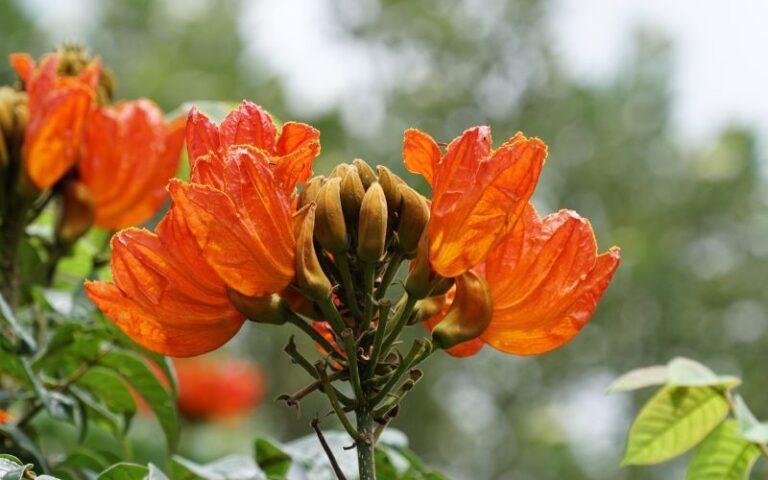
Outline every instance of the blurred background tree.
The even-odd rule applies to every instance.
[[[705,145],[687,145],[678,138],[671,121],[673,46],[653,29],[638,30],[617,76],[602,82],[586,82],[566,70],[544,23],[551,4],[545,0],[481,1],[328,0],[286,10],[277,2],[149,0],[34,2],[0,0],[0,54],[21,50],[38,54],[62,39],[83,41],[122,78],[118,97],[151,97],[169,112],[185,101],[252,99],[281,118],[307,121],[322,130],[323,153],[315,171],[326,173],[330,165],[357,157],[386,165],[405,176],[399,156],[403,129],[415,126],[446,142],[473,124],[491,124],[497,144],[518,130],[543,138],[550,146],[550,156],[535,197],[540,212],[573,208],[593,222],[602,251],[614,243],[622,247],[623,264],[587,329],[568,346],[540,358],[513,358],[487,349],[471,360],[437,357],[394,426],[408,434],[414,451],[456,479],[625,479],[681,477],[682,461],[650,469],[618,469],[625,435],[637,406],[630,397],[607,397],[602,393],[612,378],[629,368],[664,362],[677,354],[697,358],[718,370],[744,376],[743,395],[759,415],[768,416],[765,377],[753,367],[765,361],[768,291],[763,283],[767,269],[768,213],[755,136],[748,126],[732,125]],[[190,424],[183,435],[183,449],[201,461],[248,449],[254,432],[286,440],[308,433],[308,420],[321,404],[304,404],[301,416],[267,400],[244,429],[243,423]],[[262,327],[248,327],[231,349],[260,362],[269,380],[269,397],[295,388],[304,383],[281,352],[286,336]],[[298,28],[289,15],[300,14],[320,23],[333,44],[317,44],[311,35],[297,45],[283,47],[271,33]],[[315,87],[323,99],[297,93],[285,66],[290,47],[306,50],[295,70],[312,77],[319,62],[328,62]],[[160,450],[148,424],[134,429],[137,459],[156,459]],[[327,81],[329,72],[354,79],[346,89]],[[8,64],[1,64],[0,80],[15,81]]]

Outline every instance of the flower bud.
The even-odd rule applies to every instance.
[[[316,254],[313,238],[316,204],[311,204],[297,214],[296,220],[298,226],[296,261],[296,282],[301,292],[310,299],[318,301],[329,297],[332,286],[323,271]]]
[[[377,183],[373,183],[365,194],[360,211],[360,215],[358,231],[358,238],[357,255],[363,261],[369,263],[377,263],[383,255],[386,243],[387,225],[387,203],[381,186]]]
[[[364,189],[367,190],[373,183],[378,181],[377,177],[373,170],[366,162],[361,159],[355,159],[353,162],[353,166],[355,167],[363,185]]]
[[[414,314],[412,318],[409,322],[409,324],[414,324],[421,323],[439,314],[446,305],[447,300],[445,295],[440,295],[436,296],[432,296],[418,301],[414,308]]]
[[[402,198],[400,210],[400,216],[398,224],[398,232],[399,248],[402,253],[409,257],[416,253],[420,239],[425,229],[429,219],[429,208],[425,199],[413,189],[404,184],[400,184],[398,189]]]
[[[432,337],[436,345],[443,349],[449,349],[464,342],[477,338],[485,331],[491,321],[492,313],[492,301],[488,286],[481,276],[470,270],[456,277],[456,295],[446,315],[432,331]]]
[[[92,225],[94,218],[94,207],[92,197],[90,192],[86,185],[78,181],[70,181],[65,184],[62,199],[62,210],[56,228],[56,236],[58,241],[67,245],[73,243],[85,234]]]
[[[258,297],[250,297],[242,294],[231,288],[227,288],[227,295],[233,306],[249,320],[259,323],[278,325],[284,324],[288,319],[290,313],[287,307],[279,296],[275,294]]]
[[[418,245],[416,256],[411,261],[409,265],[409,274],[406,281],[405,288],[410,297],[417,299],[423,299],[431,295],[434,285],[434,281],[440,278],[432,268],[429,259],[429,244],[426,230],[422,235]]]
[[[384,192],[390,214],[393,214],[399,211],[402,198],[402,195],[398,187],[406,183],[386,167],[379,165],[377,168],[379,178],[379,182]]]
[[[76,76],[93,61],[93,57],[83,45],[75,43],[66,43],[57,49],[57,53],[61,56],[58,68],[60,74],[68,76]],[[97,92],[97,100],[100,105],[108,105],[111,101],[114,95],[116,88],[116,81],[112,72],[106,66],[100,66],[99,81]]]
[[[314,233],[317,240],[323,248],[334,254],[346,252],[348,248],[348,241],[346,228],[340,195],[340,189],[341,179],[333,177],[322,187],[319,192],[316,201],[317,207],[316,212],[315,229]]]
[[[13,153],[20,150],[22,144],[28,116],[27,105],[27,96],[25,92],[18,91],[9,87],[0,87],[0,165],[5,164]]]
[[[365,192],[360,176],[357,174],[357,170],[353,168],[344,176],[341,185],[341,200],[344,216],[348,223],[356,224],[359,218],[359,214]]]
[[[335,166],[331,171],[328,178],[337,178],[342,179],[350,171],[354,168],[350,164],[342,163]]]
[[[299,209],[311,203],[316,201],[318,194],[320,190],[327,180],[324,176],[316,176],[307,182],[299,195],[298,204]]]

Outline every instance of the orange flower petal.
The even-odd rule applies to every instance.
[[[284,193],[289,196],[295,191],[297,183],[304,182],[312,176],[312,164],[315,157],[319,154],[320,148],[319,142],[311,142],[305,146],[286,155],[277,159],[271,167],[275,178],[279,186]]]
[[[199,158],[219,151],[220,145],[218,127],[195,107],[192,107],[187,117],[186,132],[186,141],[190,165],[194,168]]]
[[[177,171],[180,152],[184,140],[183,118],[166,125],[162,111],[151,101],[143,99],[133,102],[121,102],[112,107],[96,110],[90,115],[84,138],[84,153],[78,165],[81,178],[92,192],[96,209],[96,225],[106,229],[115,229],[137,224],[148,219],[160,208],[167,197],[166,183]]]
[[[276,147],[275,152],[277,156],[284,156],[306,147],[319,141],[320,132],[316,129],[306,124],[295,122],[286,122],[283,126]]]
[[[248,145],[256,147],[271,153],[275,149],[277,133],[276,128],[270,115],[258,105],[248,101],[243,101],[237,108],[230,112],[220,125],[220,136],[221,148],[236,145]]]
[[[243,319],[230,318],[226,321],[204,326],[182,326],[186,314],[182,311],[176,311],[174,316],[169,318],[166,314],[160,315],[150,310],[127,296],[113,283],[97,281],[99,282],[86,282],[85,289],[90,299],[131,338],[144,347],[161,354],[178,357],[185,357],[199,355],[215,349],[227,342],[239,330]],[[169,319],[172,323],[168,324]]]
[[[28,83],[34,71],[35,65],[36,63],[32,56],[28,54],[15,53],[9,56],[9,60],[12,66],[18,75],[25,84]]]
[[[615,248],[600,256],[596,256],[597,247],[590,223],[572,211],[562,211],[540,220],[533,207],[528,206],[517,225],[490,254],[485,263],[485,276],[491,290],[494,304],[494,314],[490,325],[482,335],[484,341],[498,350],[521,355],[534,355],[552,350],[570,341],[588,321],[620,261],[619,251]]]
[[[440,159],[441,153],[438,145],[431,136],[416,129],[409,129],[405,131],[403,150],[403,157],[406,167],[410,172],[422,175],[431,186],[433,182],[434,173]]]
[[[429,233],[431,262],[436,271],[445,277],[454,277],[481,262],[498,242],[513,226],[524,209],[533,192],[546,156],[546,146],[536,138],[528,139],[519,133],[495,152],[490,152],[491,140],[488,127],[476,127],[468,130],[450,144],[435,173]]]
[[[295,242],[292,235],[289,208],[286,200],[279,198],[268,170],[266,166],[236,158],[228,166],[225,183],[228,193],[201,184],[187,184],[174,179],[170,182],[169,189],[175,205],[183,215],[198,244],[205,259],[227,284],[244,295],[259,296],[280,291],[291,281],[294,271]]]

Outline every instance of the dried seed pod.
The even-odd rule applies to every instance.
[[[363,261],[369,263],[377,263],[383,255],[386,243],[387,225],[387,203],[381,186],[377,183],[373,183],[367,191],[364,197],[360,211],[360,217],[358,231],[358,238],[357,255]]]
[[[322,247],[333,254],[339,254],[347,251],[348,247],[348,240],[345,221],[341,201],[340,189],[341,181],[339,178],[331,178],[320,190],[316,199],[317,207],[315,225],[315,237]]]
[[[361,159],[356,159],[353,161],[353,165],[356,169],[363,185],[364,189],[368,189],[372,183],[379,181],[375,173],[371,167],[367,163]]]

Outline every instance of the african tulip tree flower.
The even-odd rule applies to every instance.
[[[200,256],[199,247],[178,210],[174,206],[158,225],[155,233],[135,228],[126,229],[113,236],[111,266],[114,282],[86,282],[86,292],[93,302],[133,340],[152,351],[177,357],[194,356],[216,349],[228,341],[241,328],[244,318],[230,302],[225,283]]]
[[[253,362],[231,358],[214,356],[189,359],[174,360],[175,371],[177,375],[179,391],[178,400],[179,410],[185,415],[192,418],[218,419],[249,414],[262,401],[266,388],[264,376],[260,368]]]
[[[80,144],[86,116],[93,107],[96,89],[99,81],[100,69],[100,62],[97,57],[76,76],[63,75],[58,72],[60,61],[60,53],[53,53],[42,58],[39,67],[28,54],[13,54],[10,58],[11,63],[24,84],[29,96],[29,118],[25,132],[24,151],[24,161],[27,175],[38,188],[44,189],[50,187],[68,170],[75,164],[80,151]]]
[[[113,237],[112,271],[115,283],[91,282],[85,285],[90,298],[130,337],[149,349],[173,356],[193,356],[218,348],[238,331],[244,320],[229,298],[265,296],[282,291],[294,279],[296,242],[293,233],[293,189],[311,170],[311,162],[319,148],[313,128],[296,123],[291,129],[305,131],[316,140],[292,143],[297,148],[278,151],[284,156],[272,157],[264,150],[264,136],[240,134],[229,137],[224,146],[218,140],[218,129],[194,109],[189,116],[187,134],[191,170],[190,183],[172,179],[168,187],[173,203],[169,212],[153,233],[135,229],[124,230]],[[267,114],[253,104],[246,103],[230,114],[222,124],[221,131],[252,132],[272,123]],[[212,148],[204,152],[200,145],[208,145]],[[301,163],[302,168],[294,169],[295,162]],[[311,151],[313,157],[304,158]]]
[[[84,135],[83,152],[77,167],[80,179],[88,188],[91,194],[95,212],[94,224],[108,230],[123,228],[144,222],[157,212],[168,197],[166,186],[169,179],[174,176],[178,168],[180,153],[183,144],[185,122],[183,118],[167,123],[161,110],[150,100],[141,99],[133,102],[119,102],[113,106],[96,109],[88,116]]]
[[[405,165],[411,172],[421,174],[433,188],[428,231],[429,239],[429,259],[435,271],[445,277],[455,277],[483,261],[488,253],[513,226],[523,211],[534,190],[547,154],[546,144],[536,138],[527,138],[519,133],[493,151],[489,127],[475,127],[467,130],[449,144],[445,154],[441,154],[438,144],[429,135],[414,129],[406,130],[403,151]]]

